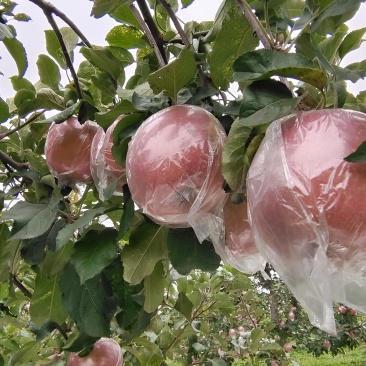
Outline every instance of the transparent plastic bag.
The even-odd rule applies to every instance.
[[[222,208],[227,196],[223,190],[224,182],[221,171],[221,160],[222,150],[227,138],[225,131],[219,121],[210,113],[201,107],[186,105],[177,105],[160,111],[149,117],[138,129],[129,144],[126,162],[127,181],[134,201],[142,210],[149,217],[158,224],[171,227],[193,227],[199,240],[202,241],[207,238],[214,232],[220,232],[222,227],[222,219],[216,215],[215,210]]]
[[[58,183],[61,187],[67,185],[73,187],[78,183],[86,184],[92,182],[92,177],[90,165],[90,154],[91,146],[94,136],[102,129],[97,123],[90,121],[86,121],[81,125],[76,117],[71,117],[67,120],[58,124],[52,124],[48,132],[45,144],[45,153],[47,164],[51,172],[58,180]]]
[[[336,334],[336,328],[333,310],[333,301],[342,303],[362,312],[366,312],[366,176],[366,165],[348,162],[343,159],[354,151],[366,138],[366,115],[360,112],[337,109],[325,110],[302,112],[273,122],[266,131],[266,136],[255,156],[247,176],[247,187],[249,210],[249,218],[257,247],[266,260],[270,263],[305,309],[312,324],[329,333]]]
[[[112,154],[113,140],[113,131],[119,121],[123,119],[124,114],[116,119],[106,132],[102,129],[98,131],[93,140],[91,148],[91,171],[93,179],[99,194],[99,198],[103,201],[110,198],[113,195],[122,195],[122,187],[126,182],[125,168],[117,164]]]

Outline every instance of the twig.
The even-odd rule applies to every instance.
[[[5,164],[19,171],[23,170],[24,169],[29,169],[29,164],[27,163],[21,163],[14,160],[8,155],[2,151],[0,151],[0,161],[1,161]]]
[[[128,5],[139,23],[143,29],[150,43],[154,49],[160,68],[161,67],[165,66],[167,62],[166,61],[166,56],[164,51],[163,49],[163,54],[157,42],[152,33],[136,7],[132,4]]]
[[[46,111],[44,110],[41,111],[35,114],[27,121],[22,124],[19,125],[13,129],[6,132],[2,134],[0,134],[0,140],[5,139],[3,138],[7,137],[23,128],[34,121]]]
[[[164,42],[163,37],[160,31],[156,25],[154,20],[147,5],[145,0],[136,0],[136,4],[137,3],[143,17],[143,19],[145,23],[149,29],[151,34],[155,41],[156,45],[156,46],[159,50],[159,53],[162,57],[164,61],[164,65],[168,63],[168,62],[164,47]]]
[[[26,297],[30,298],[32,297],[32,293],[18,280],[15,274],[12,275],[12,280],[14,284]]]
[[[266,49],[274,49],[275,47],[274,43],[269,37],[262,25],[258,19],[253,12],[251,8],[245,0],[236,0],[238,4],[242,10],[246,18],[250,24],[254,31],[256,33],[262,44]]]
[[[43,0],[28,0],[30,1],[37,5],[45,12],[45,11],[50,14],[54,14],[64,21],[64,22],[70,26],[88,48],[93,48],[89,41],[88,40],[81,31],[76,25],[76,24],[69,19],[66,14],[65,14],[58,9],[52,4]]]
[[[55,322],[54,321],[54,325],[55,327],[64,338],[67,342],[68,339],[68,336],[66,332],[61,326],[61,325]]]

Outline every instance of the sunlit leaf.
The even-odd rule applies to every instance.
[[[59,69],[57,65],[49,56],[41,54],[38,57],[37,63],[38,73],[40,77],[41,82],[47,85],[56,91],[59,87],[59,85],[61,78]]]
[[[20,41],[15,38],[5,38],[4,37],[3,42],[16,63],[17,64],[18,72],[18,76],[21,77],[24,75],[27,69],[28,65],[27,55],[25,49],[23,45]]]
[[[94,0],[93,5],[92,11],[92,15],[96,18],[99,18],[111,12],[121,6],[130,2],[130,0]]]
[[[114,27],[110,30],[106,36],[106,40],[110,46],[119,47],[127,49],[139,48],[143,47],[148,43],[143,33],[138,29],[132,26],[124,25],[119,25]]]

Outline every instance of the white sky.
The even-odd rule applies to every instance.
[[[25,23],[17,22],[15,23],[18,34],[18,39],[22,42],[25,47],[27,52],[29,65],[25,77],[35,83],[39,78],[37,72],[36,61],[39,54],[46,53],[44,31],[51,28],[40,8],[26,0],[19,0],[19,4],[16,8],[16,12],[23,12],[31,16],[32,21]],[[92,2],[87,0],[52,0],[51,2],[68,16],[79,28],[89,40],[93,44],[102,45],[106,45],[105,37],[108,32],[113,26],[119,24],[107,16],[97,19],[90,17]],[[181,20],[186,21],[194,20],[198,21],[213,20],[221,0],[195,0],[192,5],[187,8],[180,11],[179,16]],[[12,96],[13,92],[9,79],[13,75],[17,74],[16,64],[0,41],[0,71],[4,72],[4,76],[0,76],[0,97],[5,98]],[[352,29],[358,29],[366,26],[366,3],[363,3],[359,11],[348,25]],[[353,52],[345,58],[343,65],[366,59],[366,41],[359,50]],[[349,85],[349,91],[356,93],[361,90],[366,90],[366,80],[362,80],[357,83]],[[65,25],[62,21],[58,21],[59,26]],[[78,62],[77,53],[74,61]]]

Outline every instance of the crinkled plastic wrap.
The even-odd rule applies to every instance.
[[[118,123],[124,116],[122,115],[114,121],[112,125],[108,128],[106,132],[102,129],[98,131],[93,140],[91,148],[91,170],[93,179],[99,194],[99,198],[103,201],[110,198],[113,194],[116,195],[122,194],[122,187],[126,182],[125,168],[117,164],[112,154],[113,140],[113,131]]]
[[[246,274],[253,274],[259,271],[264,271],[266,262],[257,249],[248,220],[247,207],[247,202],[237,203],[233,203],[231,197],[228,197],[221,215],[224,220],[224,232],[220,237],[211,237],[216,251],[220,256],[224,263],[233,267]]]
[[[319,328],[332,334],[337,334],[333,311],[333,301],[341,303],[365,313],[366,311],[366,165],[347,162],[343,159],[354,151],[366,138],[366,115],[360,112],[334,109],[303,112],[273,122],[267,130],[266,135],[251,165],[247,179],[249,217],[256,244],[261,253],[281,277],[308,313],[311,323]]]
[[[67,120],[59,124],[52,124],[48,132],[45,144],[45,153],[47,164],[51,172],[58,180],[60,186],[68,185],[73,187],[77,183],[92,183],[92,178],[90,164],[90,152],[92,141],[96,133],[102,129],[99,125],[91,121],[86,121],[81,125],[76,117],[72,117]]]
[[[139,128],[129,144],[126,162],[127,181],[134,201],[150,218],[159,224],[171,227],[193,227],[199,240],[202,241],[207,238],[214,232],[218,233],[222,230],[223,221],[215,212],[222,208],[226,199],[226,195],[223,188],[224,182],[221,171],[221,162],[222,150],[226,140],[226,133],[219,121],[211,114],[202,108],[188,105],[180,105],[167,108],[156,113],[148,118]]]

